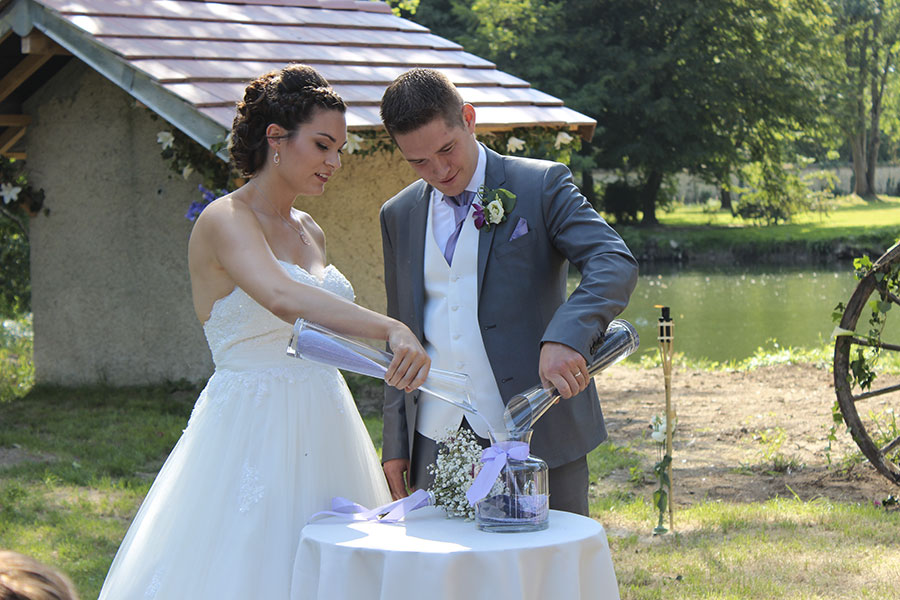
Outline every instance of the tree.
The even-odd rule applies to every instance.
[[[828,17],[826,0],[608,0],[442,0],[422,5],[415,18],[444,36],[441,26],[458,33],[454,39],[543,90],[562,98],[568,106],[594,117],[599,122],[590,156],[582,156],[584,164],[628,173],[640,182],[640,201],[644,224],[654,224],[661,186],[666,176],[686,169],[725,186],[737,165],[761,158],[771,137],[785,138],[814,123],[822,99],[818,89],[819,40]]]
[[[832,50],[836,58],[827,77],[829,85],[829,110],[834,124],[848,140],[851,150],[855,184],[854,193],[864,198],[875,198],[875,176],[882,135],[881,129],[885,105],[885,92],[890,86],[897,64],[897,54],[900,49],[900,4],[895,0],[830,0],[835,16]]]

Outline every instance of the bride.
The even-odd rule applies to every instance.
[[[101,590],[100,599],[286,599],[301,582],[291,581],[301,528],[312,513],[327,508],[332,496],[343,496],[371,507],[391,501],[373,445],[339,371],[285,355],[294,320],[301,317],[347,334],[388,341],[395,356],[385,377],[388,384],[411,391],[424,382],[431,362],[412,332],[398,321],[355,305],[351,285],[334,266],[325,264],[325,235],[309,215],[291,208],[295,195],[319,195],[340,165],[340,151],[346,140],[345,105],[320,74],[305,65],[292,65],[249,83],[233,124],[231,150],[234,163],[250,182],[209,205],[197,219],[189,243],[189,264],[194,304],[213,356],[215,371],[196,403],[186,429],[158,475],[120,547]]]

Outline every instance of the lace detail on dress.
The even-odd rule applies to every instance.
[[[245,462],[243,466],[239,492],[239,512],[243,513],[247,513],[253,505],[257,503],[263,498],[265,491],[265,487],[259,483],[259,471]]]
[[[157,594],[162,582],[163,570],[162,568],[158,568],[154,573],[145,591],[144,596],[145,600],[153,600]]]
[[[264,368],[279,365],[287,366],[292,359],[286,356],[285,351],[293,326],[278,318],[260,305],[239,288],[235,287],[230,294],[216,301],[211,309],[210,316],[203,327],[217,369],[241,367],[252,362],[254,368]],[[296,265],[280,261],[286,272],[296,281],[322,288],[352,301],[355,296],[350,282],[331,264],[326,267],[321,280]]]

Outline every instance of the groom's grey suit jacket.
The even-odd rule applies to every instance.
[[[587,202],[574,183],[570,170],[560,163],[499,155],[487,148],[485,187],[507,189],[516,194],[516,206],[504,223],[478,233],[478,319],[487,355],[504,403],[514,395],[540,383],[538,370],[541,344],[548,341],[563,343],[590,358],[609,322],[625,308],[637,278],[637,264],[624,242]],[[385,203],[380,212],[383,245],[388,314],[406,324],[423,341],[425,234],[432,187],[420,179]],[[531,446],[533,453],[545,460],[552,469],[582,457],[608,437],[594,382],[582,394],[553,406],[536,424]],[[385,385],[383,444],[382,460],[411,457],[419,392],[407,393]],[[582,273],[581,283],[567,300],[565,291],[569,261]],[[520,218],[527,220],[528,233],[510,241],[510,237]]]

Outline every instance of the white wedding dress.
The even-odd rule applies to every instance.
[[[268,312],[237,287],[233,292],[215,303],[204,329],[216,369],[197,401],[186,429],[159,473],[117,552],[100,595],[100,600],[165,600],[288,599],[300,582],[291,581],[302,527],[314,512],[329,509],[332,496],[342,496],[371,508],[391,500],[375,450],[343,378],[337,370],[285,355],[293,327]],[[293,278],[353,300],[352,286],[334,266],[327,267],[322,281],[290,263],[281,263]]]

